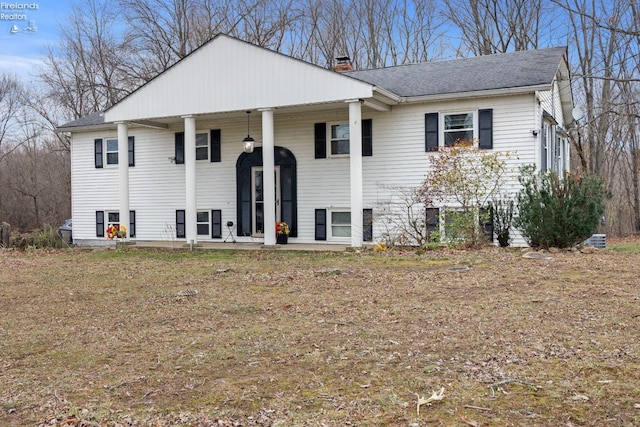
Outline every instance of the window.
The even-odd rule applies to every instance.
[[[349,146],[350,130],[348,124],[333,124],[329,126],[330,130],[330,151],[331,155],[349,155]]]
[[[118,139],[106,139],[106,147],[107,165],[114,165],[118,164]]]
[[[221,162],[221,129],[214,129],[209,132],[196,133],[196,160],[206,160],[210,158],[210,162]],[[174,158],[175,164],[184,164],[185,159],[184,154],[185,143],[184,138],[184,132],[175,132],[175,145]]]
[[[103,168],[104,162],[103,156],[106,154],[106,165],[117,165],[119,160],[118,151],[118,139],[111,138],[104,140],[100,138],[94,140],[94,159],[96,168]],[[130,167],[135,166],[135,138],[132,136],[128,136],[128,163]]]
[[[479,210],[474,210],[468,211],[457,209],[443,209],[442,211],[437,208],[427,208],[427,229],[431,238],[433,231],[439,231],[440,239],[445,242],[459,243],[469,239],[470,227],[475,227],[475,232],[482,232],[488,241],[493,242],[493,211],[491,207],[486,207]]]
[[[107,212],[107,227],[113,225],[118,225],[118,227],[120,223],[119,216],[119,212]]]
[[[433,236],[433,233],[440,230],[439,219],[439,208],[431,208],[427,207],[426,210],[426,224],[428,233],[427,237],[431,240]]]
[[[471,142],[474,138],[474,113],[464,113],[462,114],[450,114],[444,115],[444,146],[449,147],[460,142]]]
[[[209,236],[209,229],[210,225],[209,220],[209,211],[197,211],[197,235],[204,235]]]
[[[480,149],[493,149],[493,109],[480,109],[480,110],[469,112],[448,114],[430,113],[425,114],[425,152],[438,151],[439,147],[450,147],[458,142],[465,141],[469,142],[478,140],[478,145]]]
[[[331,220],[331,224],[330,228],[331,232],[331,237],[336,238],[347,238],[351,237],[351,216],[350,212],[346,211],[332,211],[330,216]]]
[[[331,124],[323,123],[314,123],[314,157],[317,159],[327,158],[327,151],[332,156],[346,156],[350,154],[350,129],[348,124],[344,123],[335,123]],[[372,119],[363,119],[361,123],[361,131],[362,157],[369,157],[373,155],[373,128]]]
[[[196,160],[208,160],[209,156],[209,142],[207,133],[197,133],[196,136]]]

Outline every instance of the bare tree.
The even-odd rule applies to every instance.
[[[61,42],[59,46],[50,46],[44,61],[44,66],[39,69],[39,76],[48,89],[48,96],[55,102],[63,106],[69,116],[74,119],[109,107],[129,93],[142,82],[131,76],[126,65],[131,57],[133,47],[129,39],[116,36],[114,32],[118,22],[118,13],[107,0],[84,0],[84,3],[75,5],[69,19],[60,29]]]
[[[462,43],[467,51],[476,56],[538,48],[541,35],[541,28],[550,28],[551,20],[549,14],[545,13],[543,0],[445,0],[445,13],[447,17],[461,33]]]
[[[5,156],[19,145],[15,138],[18,124],[15,118],[23,108],[24,104],[24,91],[17,77],[2,72],[0,75],[0,164]]]

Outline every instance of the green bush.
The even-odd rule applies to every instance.
[[[610,197],[610,192],[604,187],[602,178],[592,175],[579,175],[566,173],[561,176],[553,172],[537,173],[534,165],[521,168],[519,180],[523,187],[517,197],[518,214],[514,221],[514,225],[521,230],[523,235],[529,244],[534,247],[569,247],[583,241],[596,232],[599,222],[605,211],[605,200]]]

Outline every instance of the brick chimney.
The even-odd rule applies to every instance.
[[[334,67],[334,71],[342,73],[343,72],[354,71],[355,69],[351,63],[351,59],[347,56],[342,56],[344,57],[336,57],[337,63]]]

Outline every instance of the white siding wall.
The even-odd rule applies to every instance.
[[[486,98],[416,105],[398,105],[389,112],[375,112],[364,108],[362,118],[373,118],[373,157],[363,157],[364,208],[374,208],[374,223],[378,203],[391,197],[389,187],[420,185],[429,167],[429,157],[437,154],[425,152],[424,114],[432,112],[447,113],[493,108],[494,150],[516,152],[510,166],[536,161],[538,140],[530,133],[536,126],[536,102],[533,94],[496,98]],[[275,144],[289,149],[297,160],[298,237],[291,242],[314,242],[314,209],[348,208],[350,204],[349,158],[314,159],[314,123],[321,122],[347,121],[348,111],[346,103],[343,110],[289,115],[280,110],[275,111]],[[168,159],[174,155],[174,133],[182,127],[163,130],[130,127],[129,134],[135,136],[135,167],[130,168],[130,208],[136,211],[136,240],[169,240],[173,238],[166,232],[175,226],[175,210],[185,208],[184,165],[176,165]],[[96,242],[95,234],[95,210],[118,210],[118,169],[105,165],[104,169],[94,168],[93,139],[115,137],[114,131],[77,133],[73,138],[72,167],[74,238],[79,242]],[[224,225],[228,220],[236,223],[236,162],[242,151],[242,140],[246,134],[246,122],[206,122],[196,121],[197,130],[221,129],[222,143],[222,162],[197,161],[197,208],[203,210],[222,209],[223,237],[227,234]],[[260,121],[256,117],[251,124],[251,134],[260,143]],[[374,241],[378,241],[382,228],[377,223],[374,228]],[[511,186],[518,186],[515,174],[511,179]],[[250,238],[235,238],[247,242]],[[201,241],[211,240],[198,236]]]

